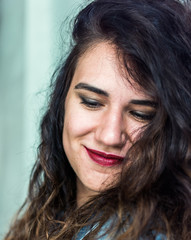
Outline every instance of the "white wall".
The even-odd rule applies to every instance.
[[[25,198],[28,186],[29,175],[36,156],[36,149],[39,137],[38,133],[39,123],[43,112],[42,108],[46,103],[46,96],[48,93],[48,87],[51,75],[60,56],[64,54],[64,49],[61,48],[60,26],[66,17],[72,18],[71,16],[76,13],[83,1],[81,0],[1,0],[0,3],[0,195],[0,240],[7,230],[10,222],[14,214]],[[67,42],[68,36],[68,31],[64,30],[61,34]]]

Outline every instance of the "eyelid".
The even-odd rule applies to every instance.
[[[150,121],[154,118],[156,111],[144,111],[136,110],[133,110],[129,111],[130,114],[137,119],[141,121]]]
[[[101,107],[105,105],[100,101],[96,99],[90,98],[92,97],[87,97],[81,94],[78,94],[78,95],[81,100],[80,104],[81,103],[82,104],[87,108],[93,110],[99,109]]]
[[[85,101],[85,100],[89,101],[87,100],[99,102],[101,101],[93,97],[87,96],[83,94],[78,94],[78,96],[80,99]]]
[[[95,94],[91,94],[77,93],[77,95],[80,99],[94,101],[104,104],[105,100],[104,102],[104,99],[101,98]]]
[[[128,112],[129,111],[131,110],[134,111],[142,111],[144,112],[155,111],[157,110],[157,106],[156,108],[153,104],[153,106],[145,105],[134,104],[130,103],[127,107]]]

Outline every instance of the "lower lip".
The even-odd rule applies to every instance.
[[[122,160],[121,159],[113,158],[106,158],[102,156],[101,155],[94,152],[86,148],[85,148],[89,156],[93,161],[102,166],[113,166],[118,165],[122,163]]]

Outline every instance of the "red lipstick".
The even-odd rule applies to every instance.
[[[112,166],[120,164],[124,158],[125,157],[117,156],[119,155],[109,154],[95,150],[87,148],[86,146],[85,148],[90,158],[95,162],[102,166]]]

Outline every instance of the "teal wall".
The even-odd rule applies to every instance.
[[[70,20],[78,10],[83,2],[82,0],[0,0],[0,195],[0,239],[2,239],[4,234],[7,230],[13,216],[26,197],[30,172],[36,157],[36,150],[39,140],[38,127],[43,111],[43,106],[46,105],[46,97],[48,93],[48,87],[51,75],[56,66],[57,62],[67,48],[69,29],[64,27],[61,32],[60,25],[68,16]],[[60,31],[65,42],[64,45],[60,36]],[[66,26],[67,20],[63,26]]]

